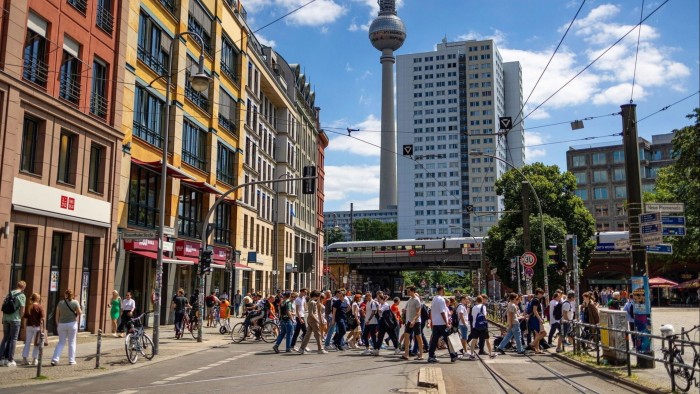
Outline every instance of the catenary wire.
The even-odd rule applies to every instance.
[[[642,5],[640,11],[640,18],[638,34],[635,53],[634,67],[633,74],[630,99],[630,104],[633,103],[634,91],[636,79],[636,75],[638,62],[639,49],[641,36],[642,26],[642,22],[644,6],[644,0],[642,0]]]

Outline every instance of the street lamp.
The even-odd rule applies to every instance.
[[[544,220],[540,200],[534,187],[527,177],[523,174],[521,170],[516,167],[511,163],[495,155],[488,154],[475,150],[470,151],[470,155],[490,157],[500,161],[504,163],[516,171],[522,178],[526,180],[534,195],[538,207],[538,211],[541,221],[541,248],[544,279],[543,278],[544,284],[545,297],[549,297],[548,279],[547,264],[548,266],[547,257],[547,252],[545,239]]]
[[[166,192],[168,161],[168,145],[170,121],[170,93],[172,81],[172,59],[173,47],[176,42],[179,42],[179,38],[189,35],[193,36],[199,41],[201,48],[198,67],[198,72],[190,77],[190,82],[193,89],[198,92],[206,90],[209,86],[211,79],[204,71],[204,56],[203,54],[204,42],[199,34],[192,32],[186,31],[175,35],[170,44],[167,71],[167,75],[162,75],[153,80],[149,85],[150,87],[156,80],[166,78],[165,120],[162,150],[162,163],[160,184],[159,207],[160,213],[159,217],[158,238],[157,266],[156,271],[156,283],[154,309],[154,325],[153,330],[154,354],[158,354],[159,346],[159,335],[163,266],[163,243],[165,222]]]
[[[275,288],[278,289],[279,287],[279,279],[280,273],[278,257],[278,242],[279,238],[277,234],[277,226],[279,223],[279,210],[277,207],[279,203],[279,193],[280,195],[279,187],[275,187],[275,203],[273,215],[274,220],[273,239],[273,271],[277,272],[275,276]],[[289,202],[293,204],[296,200],[296,196],[297,195],[285,192],[286,197]],[[289,173],[285,173],[277,177],[277,182],[284,178],[292,177],[293,175]],[[286,275],[286,270],[283,275],[287,276]],[[285,222],[286,225],[286,219]]]

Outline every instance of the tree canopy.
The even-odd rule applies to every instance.
[[[363,218],[355,221],[353,225],[355,236],[355,240],[359,241],[382,240],[393,240],[397,238],[397,222],[390,222],[386,223],[381,221]]]

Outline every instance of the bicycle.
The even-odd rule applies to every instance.
[[[210,307],[209,315],[212,320],[212,327],[215,328],[219,325],[221,324],[220,319],[220,307],[217,305]]]
[[[276,340],[279,330],[279,326],[273,319],[261,319],[262,322],[258,321],[247,326],[243,323],[236,324],[231,331],[232,341],[235,343],[240,343],[249,337],[252,333],[256,339],[260,339],[267,343],[271,343]]]
[[[695,387],[700,387],[700,379],[695,377],[696,370],[700,365],[700,354],[698,354],[698,350],[692,342],[688,344],[682,341],[680,346],[674,343],[672,349],[666,348],[666,341],[663,341],[662,351],[664,356],[664,361],[668,362],[673,361],[673,366],[668,363],[664,363],[669,377],[674,380],[676,388],[682,392],[687,392],[695,381]],[[662,336],[667,337],[671,337],[691,342],[690,333],[697,330],[700,334],[700,325],[695,326],[689,330],[683,332],[679,335],[675,334],[672,325],[665,325],[661,327]],[[686,347],[690,347],[693,353],[692,364],[687,364],[683,359],[684,352]],[[684,367],[681,365],[692,365],[692,368]]]
[[[195,311],[194,317],[190,317],[191,312],[193,308],[186,308],[185,313],[183,318],[182,327],[183,332],[179,333],[176,333],[176,339],[182,338],[182,335],[185,330],[189,331],[193,338],[196,340],[200,322],[198,317],[199,315],[199,311]]]
[[[136,363],[139,353],[147,359],[150,360],[154,357],[154,345],[152,339],[144,332],[144,328],[142,322],[143,317],[148,313],[144,313],[137,317],[130,319],[127,323],[127,331],[128,333],[125,338],[125,350],[128,361],[132,364]]]

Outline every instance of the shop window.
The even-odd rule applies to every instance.
[[[58,170],[58,174],[57,178],[58,182],[75,185],[75,170],[77,158],[77,142],[78,136],[63,130],[60,136]]]
[[[128,198],[128,224],[142,227],[155,228],[159,216],[158,201],[160,185],[160,177],[157,173],[142,167],[136,165],[132,165],[130,175]]]
[[[183,185],[181,185],[180,191],[178,213],[178,234],[194,238],[200,238],[201,221],[203,201],[203,193]]]
[[[12,269],[10,281],[10,286],[15,286],[18,281],[22,280],[26,280],[26,267],[28,259],[29,248],[31,229],[20,227],[15,227],[14,240],[13,238],[12,261]]]

